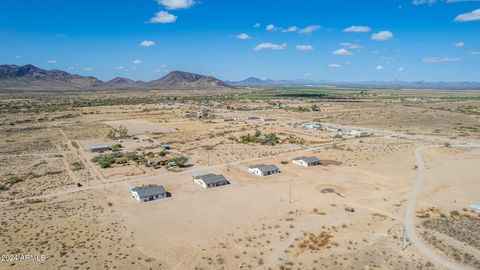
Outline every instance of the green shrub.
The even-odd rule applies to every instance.
[[[17,176],[13,176],[11,177],[7,180],[8,184],[13,185],[15,184],[23,181],[23,179]]]
[[[83,169],[84,167],[82,163],[80,162],[74,162],[70,164],[72,172],[73,171],[78,171]]]
[[[453,217],[459,216],[461,214],[456,210],[454,210],[450,212],[450,216]]]
[[[115,152],[119,151],[122,147],[122,145],[117,143],[117,144],[110,145],[112,146],[110,147],[113,152]]]
[[[177,166],[182,167],[186,166],[188,162],[188,158],[184,156],[178,156],[180,157],[176,157],[169,160],[169,162],[174,162]]]

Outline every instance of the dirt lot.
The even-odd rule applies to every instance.
[[[427,169],[417,211],[418,233],[431,249],[469,269],[475,269],[477,264],[468,259],[479,255],[477,243],[466,236],[478,226],[478,216],[467,208],[469,204],[478,203],[480,149],[457,145],[478,143],[480,133],[474,130],[480,119],[472,107],[479,106],[478,100],[467,101],[456,93],[413,92],[371,90],[367,96],[345,101],[298,99],[269,100],[250,98],[181,97],[173,99],[170,93],[158,103],[116,104],[67,108],[41,113],[25,111],[0,115],[0,155],[3,159],[0,175],[1,232],[0,247],[2,254],[43,254],[45,262],[12,261],[0,263],[0,269],[324,269],[441,269],[402,238],[405,209],[417,171],[414,148],[424,145],[438,145],[423,151]],[[140,139],[122,138],[124,149],[118,153],[134,152],[143,157],[173,157],[181,155],[188,157],[188,166],[180,168],[163,165],[158,170],[131,159],[104,169],[91,160],[98,155],[85,152],[85,143],[105,141],[108,131],[123,124]],[[140,204],[131,197],[130,189],[145,184],[159,184],[172,194],[170,198]],[[229,185],[206,190],[192,182],[192,176],[206,173],[221,173],[230,181]],[[302,128],[304,122],[319,122],[324,125],[365,132],[365,136],[355,137],[331,131],[315,131]],[[266,177],[255,176],[248,172],[248,166],[261,163],[277,165],[282,173]],[[322,160],[321,166],[305,167],[292,164],[291,159],[300,156],[316,156]],[[458,224],[466,230],[453,230],[447,224]],[[174,149],[162,150],[161,143],[169,143]],[[314,104],[318,105],[319,110],[304,111]],[[192,117],[192,112],[202,112],[200,118]],[[85,96],[89,100],[104,96]],[[252,114],[260,119],[247,120]],[[107,101],[116,100],[114,93]],[[402,242],[408,247],[401,250]]]

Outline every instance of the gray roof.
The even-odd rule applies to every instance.
[[[248,168],[257,168],[261,171],[264,172],[273,171],[280,170],[274,165],[267,165],[263,164],[259,164],[257,165],[251,166]]]
[[[151,185],[148,185],[140,187],[136,187],[131,190],[137,192],[138,196],[142,198],[145,197],[149,197],[155,195],[163,194],[166,193],[166,192],[163,186],[159,186],[154,184],[149,184]]]
[[[200,179],[207,184],[219,183],[220,182],[228,181],[224,176],[220,174],[216,175],[211,173],[204,175],[195,176],[196,179]]]
[[[294,160],[302,160],[307,163],[309,163],[320,162],[320,161],[317,157],[311,156],[313,157],[307,157],[304,156],[300,157],[294,158]]]

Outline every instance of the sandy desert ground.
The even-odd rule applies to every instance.
[[[419,168],[414,153],[420,146],[426,169],[417,204],[414,229],[422,242],[438,256],[464,269],[480,269],[480,216],[468,206],[480,203],[480,94],[476,91],[369,90],[367,94],[354,90],[337,91],[342,99],[288,98],[269,98],[258,92],[220,96],[203,94],[149,93],[136,97],[136,93],[82,94],[74,107],[68,100],[46,95],[0,98],[0,155],[3,160],[0,172],[0,192],[1,216],[0,248],[2,255],[44,255],[44,261],[5,260],[0,263],[1,269],[445,269],[442,265],[422,252],[404,235],[405,213]],[[91,159],[99,154],[89,152],[87,145],[115,141],[106,137],[111,128],[124,125],[139,138],[122,138],[123,152],[134,152],[142,156],[157,155],[162,151],[161,144],[172,145],[165,157],[187,156],[189,165],[183,168],[152,168],[131,160],[103,169]],[[172,194],[170,198],[140,204],[131,197],[130,189],[145,184],[161,185]],[[230,185],[205,190],[192,182],[192,176],[206,173],[221,173],[230,181]],[[363,137],[337,136],[337,132],[307,130],[301,126],[307,122],[318,122],[324,125],[365,132]],[[256,132],[278,135],[276,144],[242,143],[241,136]],[[282,173],[265,177],[249,174],[248,167],[259,163],[276,164]],[[317,156],[322,162],[321,166],[307,167],[292,164],[291,160],[299,156]]]

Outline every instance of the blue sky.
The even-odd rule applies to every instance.
[[[83,75],[91,75],[106,80],[119,76],[142,80],[155,80],[173,69],[212,75],[225,80],[240,80],[250,76],[278,79],[299,79],[343,81],[382,80],[480,81],[480,1],[438,0],[380,0],[372,1],[258,0],[138,0],[134,1],[92,0],[75,1],[45,0],[1,0],[0,5],[0,64],[32,64],[49,69],[60,69]]]

